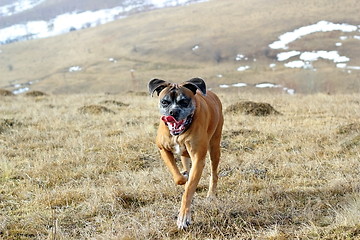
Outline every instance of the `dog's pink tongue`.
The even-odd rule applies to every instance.
[[[168,122],[172,123],[177,122],[175,118],[171,116],[162,116],[161,119],[162,121],[167,122]]]

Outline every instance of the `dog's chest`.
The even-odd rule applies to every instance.
[[[186,150],[185,146],[183,146],[185,145],[179,142],[177,137],[173,137],[172,141],[173,143],[172,148],[172,152],[175,154],[179,155],[183,155],[183,154]]]

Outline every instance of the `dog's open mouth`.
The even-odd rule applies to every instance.
[[[171,135],[175,136],[180,134],[184,132],[187,128],[191,122],[192,116],[193,115],[191,115],[186,118],[178,121],[173,117],[171,116],[163,116],[162,115],[161,120],[165,122],[165,123],[168,127],[171,134]]]

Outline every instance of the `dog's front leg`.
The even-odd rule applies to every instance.
[[[191,159],[189,157],[181,156],[181,160],[183,168],[182,175],[183,175],[187,178],[188,178],[191,166]]]
[[[206,148],[204,152],[202,152],[198,153],[193,156],[191,156],[193,160],[193,165],[191,168],[189,176],[188,181],[185,186],[185,191],[182,197],[181,207],[180,210],[177,221],[177,225],[179,229],[184,229],[190,225],[191,221],[191,212],[190,205],[198,184],[200,180],[205,164],[206,150]]]
[[[176,162],[173,153],[164,149],[160,149],[160,153],[162,158],[170,171],[173,177],[174,181],[177,185],[182,185],[186,183],[187,179],[186,177],[181,174],[176,164]]]

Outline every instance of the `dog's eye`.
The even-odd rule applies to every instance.
[[[161,100],[160,104],[161,102],[161,105],[166,106],[170,104],[170,102],[166,100],[162,99],[164,100]]]
[[[189,100],[183,99],[182,99],[177,103],[180,105],[184,107],[188,106],[189,102]]]

